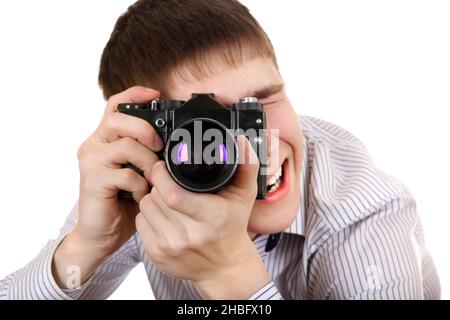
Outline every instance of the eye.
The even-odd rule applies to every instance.
[[[277,104],[281,104],[285,99],[286,101],[286,96],[281,92],[279,93],[277,93],[263,99],[261,99],[261,102],[266,106],[272,106]]]
[[[265,107],[269,106],[273,106],[280,105],[281,101],[282,100],[278,100],[270,99],[272,100],[262,101],[262,102]]]

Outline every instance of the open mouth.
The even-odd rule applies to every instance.
[[[267,190],[268,194],[272,193],[278,190],[282,184],[284,175],[284,164],[286,160],[285,160],[276,171],[275,175],[274,175],[268,179],[267,184]]]

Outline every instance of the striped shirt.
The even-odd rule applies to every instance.
[[[300,116],[304,138],[304,159],[301,174],[301,202],[296,218],[290,226],[280,234],[259,236],[254,243],[271,277],[271,282],[252,295],[251,299],[440,299],[440,285],[432,259],[425,247],[422,227],[414,199],[406,187],[396,180],[380,171],[374,164],[361,142],[351,134],[335,125],[315,118]],[[59,244],[76,222],[77,210],[76,205],[62,229],[59,238],[49,242],[36,258],[23,268],[0,281],[0,299],[103,299],[108,298],[138,263],[143,262],[156,299],[202,299],[191,281],[173,278],[161,273],[152,263],[147,256],[139,236],[135,235],[97,269],[93,276],[79,288],[74,290],[60,289],[52,277],[51,268],[53,254]]]

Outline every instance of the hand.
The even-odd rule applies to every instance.
[[[170,176],[162,160],[154,165],[151,176],[153,187],[151,193],[142,198],[140,205],[141,212],[136,216],[136,227],[148,255],[155,266],[162,272],[173,277],[193,281],[204,298],[237,299],[246,298],[269,282],[269,275],[247,232],[248,221],[257,193],[256,181],[259,166],[258,159],[246,138],[238,137],[239,154],[248,156],[246,163],[239,165],[237,173],[232,182],[216,194],[203,194],[190,192],[177,185]]]
[[[155,152],[163,148],[163,142],[149,123],[142,119],[115,112],[119,103],[132,102],[138,103],[147,102],[160,96],[158,91],[141,87],[133,87],[125,91],[111,97],[108,101],[104,115],[98,128],[81,146],[78,151],[78,155],[80,171],[80,190],[78,208],[78,220],[73,230],[60,245],[55,254],[54,263],[54,272],[59,280],[64,280],[64,267],[69,263],[81,265],[83,279],[87,278],[103,260],[114,252],[136,232],[135,225],[135,217],[138,212],[138,203],[149,190],[148,183],[151,179],[151,171],[158,158]],[[119,189],[131,192],[135,201],[119,200],[117,196]],[[142,170],[146,179],[130,168],[121,168],[124,163],[131,163]]]

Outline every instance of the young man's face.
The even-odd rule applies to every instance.
[[[303,137],[298,118],[289,100],[283,87],[283,82],[272,60],[264,58],[257,58],[243,63],[235,69],[217,67],[214,74],[200,80],[190,77],[183,73],[184,81],[176,77],[168,93],[169,98],[184,100],[189,100],[192,93],[214,93],[216,99],[224,105],[229,106],[239,101],[239,98],[247,96],[257,96],[263,104],[267,119],[267,128],[270,135],[272,129],[279,129],[279,143],[270,142],[268,155],[270,164],[267,177],[269,184],[273,183],[281,166],[283,169],[282,182],[279,188],[274,187],[268,194],[266,200],[256,200],[250,217],[248,229],[250,234],[266,234],[282,231],[292,223],[296,215],[300,198],[300,178],[303,150]]]

